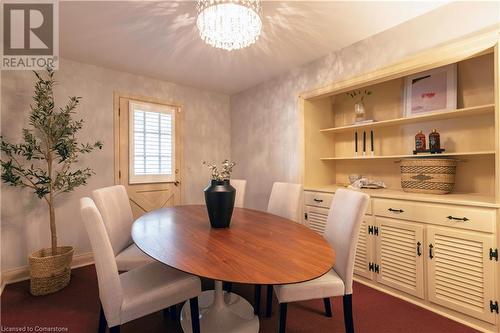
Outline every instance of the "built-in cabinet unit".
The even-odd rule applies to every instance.
[[[486,332],[499,332],[499,276],[498,267],[500,188],[499,64],[498,31],[492,31],[432,50],[383,69],[339,82],[302,94],[299,99],[303,117],[304,183],[304,223],[320,234],[324,231],[330,205],[337,189],[345,187],[349,182],[349,175],[356,174],[383,181],[388,188],[363,190],[370,195],[370,204],[365,214],[357,244],[354,273],[356,280]],[[401,188],[399,160],[413,156],[414,136],[421,129],[428,134],[434,127],[440,132],[442,145],[447,151],[440,155],[459,159],[453,193],[442,195],[404,192]],[[405,77],[414,74],[450,64],[457,64],[457,109],[405,118],[403,103]],[[366,89],[373,93],[365,99],[366,114],[377,122],[354,125],[354,103],[346,93],[355,89]],[[374,130],[374,156],[354,156],[354,133]]]

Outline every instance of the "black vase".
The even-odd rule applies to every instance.
[[[229,180],[218,181],[216,180],[212,180],[210,185],[204,189],[205,196],[205,200],[208,212],[210,223],[213,228],[227,228],[229,227],[233,211],[235,199],[236,189],[230,185]]]

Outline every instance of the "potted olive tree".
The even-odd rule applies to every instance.
[[[74,120],[73,115],[80,101],[81,97],[70,97],[68,102],[64,107],[56,108],[54,103],[53,88],[55,84],[53,69],[48,68],[45,76],[34,72],[37,80],[34,91],[33,102],[30,106],[29,128],[24,128],[22,134],[23,142],[18,144],[8,143],[2,136],[0,148],[3,154],[1,159],[2,173],[1,177],[3,182],[12,186],[28,188],[40,199],[47,203],[49,215],[51,242],[51,247],[34,252],[29,256],[30,274],[30,290],[33,295],[43,295],[55,292],[67,286],[70,280],[71,263],[74,250],[72,246],[58,246],[56,226],[55,202],[61,194],[72,191],[79,186],[85,185],[87,180],[94,172],[89,168],[74,168],[81,154],[89,153],[98,148],[102,148],[102,142],[88,143],[82,144],[78,143],[76,135],[83,125],[83,120]]]

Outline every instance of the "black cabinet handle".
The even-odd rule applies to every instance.
[[[433,245],[431,244],[429,244],[429,258],[432,259],[433,259],[434,256],[433,251]]]
[[[449,215],[451,216],[447,216],[447,218],[450,220],[461,221],[465,222],[470,220],[469,219],[465,217],[461,218],[459,218]]]
[[[396,209],[390,208],[387,210],[394,213],[402,213],[405,211],[401,209]]]
[[[421,254],[421,250],[420,246],[421,248],[421,243],[419,242],[417,242],[416,252],[417,250],[417,256],[421,256],[422,252]]]
[[[324,201],[322,199],[318,199],[314,198],[313,200],[316,202],[320,203]]]

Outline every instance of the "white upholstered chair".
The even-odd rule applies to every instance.
[[[302,204],[301,200],[302,198],[302,185],[298,184],[281,182],[274,182],[272,188],[270,198],[268,202],[267,212],[276,215],[298,222],[300,221],[300,215]],[[254,298],[254,312],[257,316],[260,312],[260,305],[261,285],[255,285]],[[267,304],[266,313],[267,318],[271,316],[271,311],[272,295],[273,290],[272,285],[268,285],[266,295]]]
[[[120,332],[120,325],[161,310],[186,300],[190,300],[192,326],[193,332],[199,332],[198,296],[201,292],[201,283],[199,278],[183,272],[171,269],[160,263],[156,262],[149,263],[119,275],[112,246],[104,225],[101,215],[91,198],[82,198],[80,202],[81,213],[85,227],[88,233],[93,252],[97,274],[101,307],[99,332],[105,333],[106,326],[110,326],[110,333]]]
[[[302,193],[302,185],[298,184],[279,182],[274,182],[272,188],[270,198],[268,204],[267,212],[298,222],[300,221],[300,213],[302,205],[301,201]]]
[[[368,204],[369,196],[361,192],[344,189],[338,189],[335,194],[328,216],[324,236],[329,243],[336,252],[336,260],[332,270],[320,277],[306,282],[293,284],[275,286],[274,290],[280,305],[280,317],[279,332],[285,332],[286,321],[287,303],[291,302],[322,298],[324,299],[326,316],[331,316],[330,297],[343,296],[344,316],[345,329],[347,333],[354,333],[354,327],[352,313],[352,294],[353,274],[356,246],[360,228]]]
[[[131,236],[131,229],[134,221],[130,204],[127,192],[123,185],[116,185],[98,189],[93,191],[93,197],[103,219],[108,234],[119,271],[127,271],[145,264],[153,262],[153,259],[144,254],[133,242]]]
[[[237,207],[241,207],[240,208],[244,207],[244,201],[245,197],[246,185],[247,181],[246,180],[238,179],[232,179],[231,178],[230,183],[236,190],[235,205],[233,206]]]

